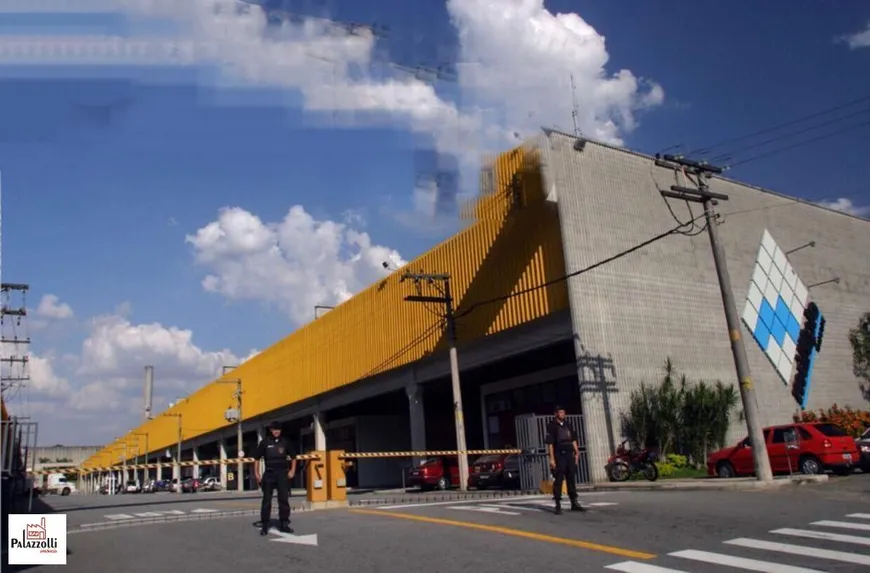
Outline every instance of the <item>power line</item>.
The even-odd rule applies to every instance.
[[[710,145],[687,151],[686,155],[706,154],[711,150],[732,143],[743,141],[788,127],[802,123],[809,120],[865,102],[870,102],[870,94],[857,99],[801,117],[754,132],[744,135],[720,141]]]
[[[767,158],[777,154],[813,143],[824,140],[852,131],[870,126],[870,121],[857,124],[820,136],[799,142],[764,153],[750,157],[729,165],[726,169],[730,169],[737,166]]]
[[[850,114],[815,125],[791,132],[731,151],[727,151],[710,159],[711,162],[721,162],[729,160],[734,156],[750,150],[765,146],[798,135],[810,132],[830,126],[835,123],[870,113],[870,107]]]
[[[681,234],[685,227],[693,227],[695,222],[705,217],[701,215],[653,237],[605,259],[599,261],[579,270],[566,274],[562,276],[516,292],[474,303],[469,307],[456,315],[457,319],[466,316],[479,307],[501,302],[558,284],[572,278],[583,274],[620,259],[672,235]]]

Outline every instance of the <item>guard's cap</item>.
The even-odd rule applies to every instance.
[[[266,426],[267,430],[275,429],[279,429],[279,430],[283,428],[283,423],[277,420],[271,420],[273,421],[268,422]]]
[[[558,412],[561,410],[565,410],[565,408],[561,405],[556,405],[554,409],[554,412]]]

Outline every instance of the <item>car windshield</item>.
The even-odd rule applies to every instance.
[[[828,437],[848,437],[848,435],[843,429],[838,426],[834,424],[816,424],[816,429],[824,435]]]
[[[475,460],[474,465],[483,464],[490,464],[498,462],[501,460],[501,456],[497,455],[485,455]]]
[[[860,438],[861,440],[865,440],[870,439],[870,427],[868,427],[863,433]]]

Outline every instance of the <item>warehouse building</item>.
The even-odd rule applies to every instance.
[[[442,307],[404,300],[407,295],[434,295],[431,284],[400,280],[403,271],[449,274],[455,307],[467,446],[471,449],[530,445],[529,430],[559,402],[579,417],[584,453],[582,480],[605,481],[604,464],[620,440],[620,422],[633,390],[658,380],[667,357],[691,378],[735,383],[736,377],[709,238],[700,225],[635,248],[700,215],[700,207],[661,196],[672,185],[690,186],[680,172],[657,166],[654,158],[549,130],[532,142],[502,155],[483,171],[484,193],[464,211],[474,220],[466,229],[197,392],[88,459],[87,468],[118,464],[124,452],[140,451],[147,435],[150,462],[173,460],[180,436],[183,461],[236,457],[236,426],[225,419],[226,409],[235,407],[233,380],[242,380],[244,449],[250,451],[263,434],[263,422],[278,417],[303,450],[341,449],[360,452],[455,448],[453,401]],[[743,330],[763,425],[789,421],[799,407],[861,406],[864,400],[851,368],[851,350],[846,333],[870,307],[870,269],[866,263],[866,245],[870,244],[870,221],[719,177],[711,179],[709,190],[729,196],[718,205],[720,230]],[[807,307],[824,317],[824,346],[813,352],[811,376],[799,371],[806,393],[794,389],[796,353]],[[373,487],[399,484],[408,458],[362,460],[349,478],[349,485]],[[224,466],[214,470],[231,489],[241,476]],[[743,437],[745,430],[735,424],[731,438]]]

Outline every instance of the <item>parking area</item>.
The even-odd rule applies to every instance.
[[[553,515],[553,501],[545,496],[434,501],[426,503],[388,503],[376,506],[297,513],[293,518],[294,535],[275,532],[262,538],[254,525],[259,499],[249,494],[215,494],[174,498],[137,505],[135,496],[59,498],[70,523],[68,571],[85,573],[105,564],[134,573],[187,566],[201,568],[215,573],[234,572],[240,567],[263,569],[309,566],[334,570],[439,572],[456,565],[482,573],[511,571],[555,566],[575,571],[625,571],[631,573],[711,573],[740,570],[800,573],[868,570],[870,552],[870,482],[860,475],[827,483],[765,491],[645,491],[589,492],[580,495],[587,512]],[[103,523],[98,527],[83,527],[91,523]]]

